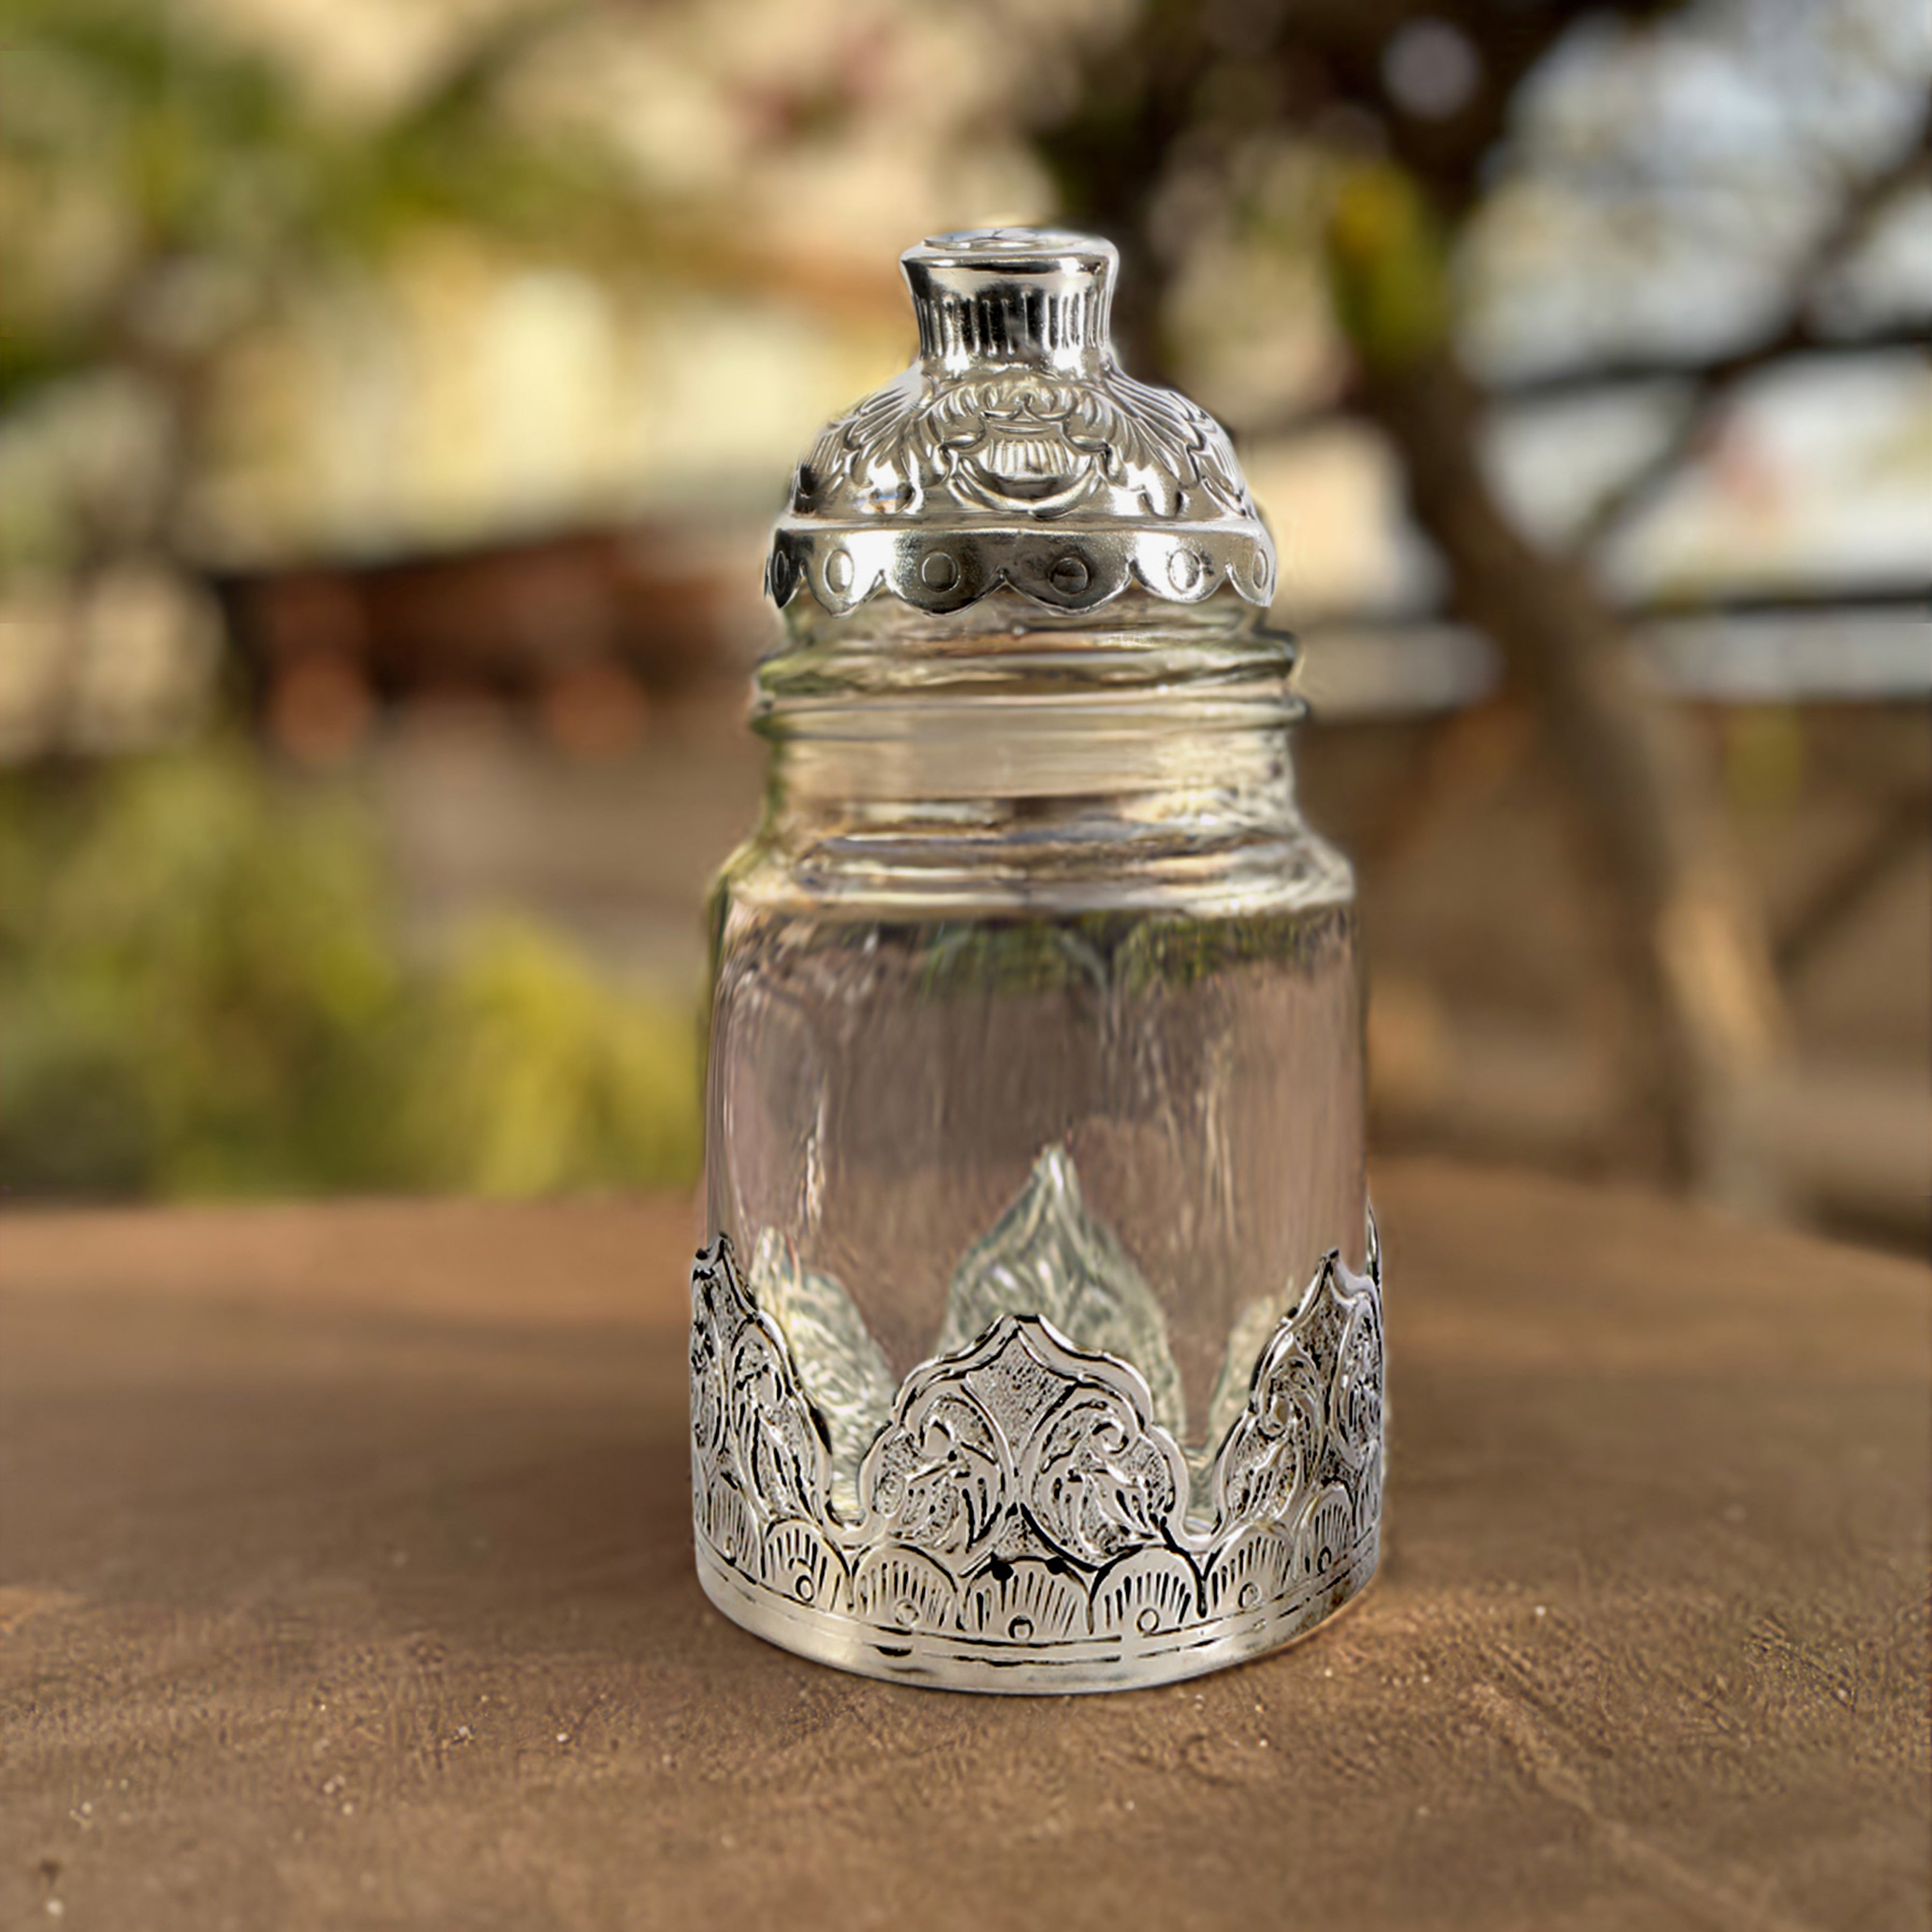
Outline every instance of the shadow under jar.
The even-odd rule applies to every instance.
[[[1105,334],[1113,250],[1081,236],[999,230],[936,238],[904,258],[921,327],[920,361],[825,432],[800,471],[767,566],[787,638],[760,668],[755,723],[773,748],[764,818],[716,888],[706,1108],[706,1248],[693,1273],[692,1413],[698,1563],[712,1600],[759,1635],[846,1669],[947,1688],[1049,1693],[1150,1684],[1194,1674],[1282,1644],[1354,1594],[1374,1570],[1382,1478],[1380,1268],[1364,1200],[1360,986],[1352,874],[1298,815],[1289,753],[1291,645],[1262,626],[1275,560],[1223,433],[1190,403],[1124,376]]]

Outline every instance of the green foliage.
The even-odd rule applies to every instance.
[[[400,958],[390,928],[374,839],[358,812],[338,798],[278,789],[240,752],[204,753],[129,766],[82,783],[16,776],[0,788],[0,1188],[14,1194],[257,1195],[428,1186],[524,1194],[580,1186],[682,1183],[694,1172],[698,1145],[696,1034],[689,1013],[604,987],[555,940],[525,928],[480,932],[447,968],[412,968]]]
[[[694,1015],[610,989],[552,934],[530,922],[505,920],[485,928],[439,989],[422,1042],[407,1120],[420,1168],[433,1183],[499,1196],[530,1196],[575,1186],[686,1182],[694,1178],[699,1144],[697,1101],[698,1030]]]
[[[1448,342],[1453,315],[1448,244],[1440,224],[1412,178],[1391,164],[1378,162],[1345,166],[1337,178],[1330,205],[1327,239],[1328,279],[1337,319],[1353,348],[1370,368],[1398,369],[1420,360]]]
[[[476,934],[444,968],[409,965],[396,946],[369,829],[340,801],[272,784],[241,753],[172,759],[107,773],[0,778],[0,1191],[255,1194],[430,1185],[509,1191],[686,1178],[698,1154],[696,1033],[688,1014],[605,988],[552,939],[508,926]],[[350,111],[207,12],[151,0],[0,0],[6,91],[0,122],[0,418],[17,451],[34,444],[33,488],[15,488],[0,519],[0,568],[71,569],[124,550],[170,554],[182,539],[179,509],[231,356],[322,288],[382,271],[424,236],[453,232],[527,258],[660,268],[671,254],[614,146],[534,119],[514,84],[537,43],[574,15],[568,0],[529,0],[481,20],[450,59],[398,100]]]
[[[369,262],[422,230],[446,226],[549,257],[621,260],[641,239],[634,190],[614,152],[562,130],[527,126],[506,98],[508,79],[529,46],[563,11],[541,6],[511,11],[484,30],[434,83],[377,118],[330,112],[285,64],[225,35],[190,10],[140,0],[0,0],[0,38],[8,71],[6,112],[0,117],[0,220],[8,236],[8,273],[0,278],[0,407],[53,378],[115,366],[155,369],[217,350],[264,316],[290,289],[351,264]]]

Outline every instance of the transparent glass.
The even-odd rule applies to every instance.
[[[761,668],[755,723],[773,748],[763,822],[721,875],[715,898],[706,1135],[708,1220],[749,1262],[752,1284],[807,1366],[822,1362],[840,1496],[896,1383],[924,1359],[975,1340],[979,1314],[1036,1296],[1077,1346],[1124,1354],[1148,1378],[1157,1415],[1202,1467],[1244,1399],[1256,1353],[1333,1248],[1357,1270],[1366,1263],[1360,1005],[1352,874],[1300,820],[1293,791],[1288,646],[1256,630],[1245,606],[1126,604],[1102,631],[1057,625],[1005,596],[944,620],[906,610],[794,619],[790,647]],[[1078,1280],[1102,1275],[1113,1285],[1088,1306]]]

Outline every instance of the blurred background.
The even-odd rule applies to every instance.
[[[1131,369],[1186,388],[1231,426],[1283,553],[1279,621],[1304,639],[1306,808],[1358,861],[1374,980],[1370,1028],[1376,1144],[1647,1179],[1739,1210],[1916,1247],[1932,1226],[1932,392],[1924,359],[1932,305],[1931,34],[1919,0],[0,0],[0,1185],[8,1201],[685,1186],[696,1174],[704,886],[756,812],[762,766],[742,722],[749,667],[775,633],[758,596],[764,532],[812,433],[910,356],[898,250],[928,231],[988,221],[1059,220],[1109,234],[1124,253],[1120,335]]]

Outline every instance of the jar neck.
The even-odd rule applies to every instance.
[[[950,826],[965,824],[1072,826],[1118,818],[1124,826],[1264,824],[1293,815],[1295,800],[1287,732],[1300,706],[1281,685],[1261,682],[1204,692],[1100,688],[1087,692],[902,693],[796,699],[764,713],[759,725],[773,746],[770,811],[789,829],[853,820]]]
[[[761,667],[754,724],[773,747],[765,816],[754,853],[829,897],[912,895],[997,903],[1070,892],[1131,904],[1136,892],[1223,874],[1236,885],[1282,846],[1306,840],[1297,812],[1288,732],[1304,707],[1288,688],[1292,646],[1238,613],[1197,614],[1150,604],[1102,629],[1039,623],[1035,610],[974,606],[977,626],[898,609],[862,626],[810,620],[794,626],[791,646]]]

